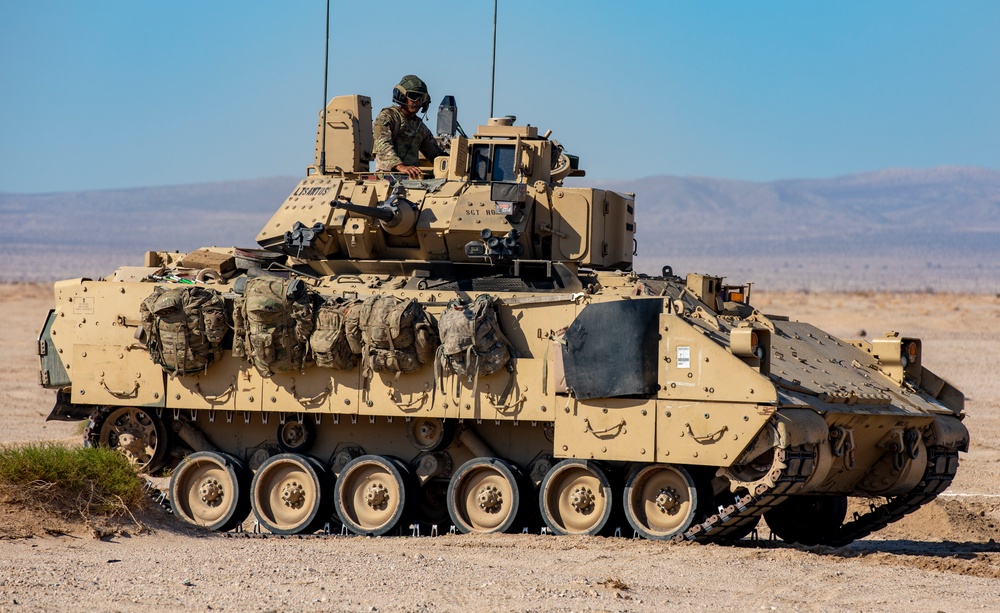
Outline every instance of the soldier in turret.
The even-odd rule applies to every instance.
[[[395,106],[382,109],[374,122],[374,153],[377,171],[397,172],[404,173],[414,180],[422,177],[422,170],[417,166],[420,152],[429,160],[446,153],[438,144],[430,130],[416,114],[426,112],[430,103],[430,97],[425,83],[415,75],[405,75],[393,89],[392,96]]]

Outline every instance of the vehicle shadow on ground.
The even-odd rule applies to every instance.
[[[737,547],[767,549],[793,549],[822,556],[849,558],[860,557],[875,554],[884,554],[904,556],[915,556],[945,558],[974,559],[981,553],[1000,553],[1000,544],[993,539],[986,541],[924,541],[908,539],[857,541],[842,547],[834,547],[823,545],[809,546],[785,542],[777,539],[757,538],[748,538],[732,544]]]

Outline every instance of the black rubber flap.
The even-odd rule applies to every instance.
[[[656,391],[658,338],[657,333],[658,316],[662,311],[662,299],[640,299],[591,304],[585,307],[566,332],[566,343],[562,348],[566,383],[577,398],[586,399],[650,394]]]

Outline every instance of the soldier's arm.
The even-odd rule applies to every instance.
[[[420,151],[428,160],[432,160],[436,157],[449,154],[445,150],[441,148],[429,129],[423,124],[422,137],[420,144]]]

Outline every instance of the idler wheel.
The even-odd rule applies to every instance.
[[[843,495],[790,496],[784,501],[764,514],[764,518],[772,532],[786,542],[807,545],[813,545],[830,543],[836,538],[838,530],[846,517],[848,504],[847,497]]]
[[[447,494],[448,512],[455,526],[463,533],[483,533],[504,532],[513,527],[521,508],[522,491],[530,491],[523,485],[525,481],[519,469],[511,463],[499,458],[478,457],[468,461],[457,470],[450,481]]]
[[[260,524],[273,534],[285,535],[311,533],[318,529],[329,517],[329,505],[325,504],[326,496],[330,496],[330,480],[326,468],[315,459],[301,455],[286,453],[269,457],[258,469],[251,486],[253,511]]]
[[[647,539],[664,540],[683,533],[693,524],[698,506],[698,495],[694,480],[688,471],[681,466],[667,465],[638,465],[630,472],[626,480],[623,498],[624,511],[629,524],[642,536]]]
[[[166,465],[169,443],[167,429],[161,420],[151,413],[137,407],[120,407],[108,413],[100,426],[97,444],[117,451],[126,457],[140,472],[152,474],[160,470]]]
[[[250,508],[250,476],[241,461],[227,454],[216,452],[197,452],[186,457],[175,469],[170,479],[169,496],[173,512],[185,522],[217,531],[228,531],[241,524],[248,515]]]
[[[574,534],[597,535],[606,527],[612,508],[612,489],[604,467],[596,462],[572,459],[567,459],[556,464],[543,478],[540,489],[539,504],[542,518],[550,530],[558,535]]]
[[[355,534],[377,536],[386,534],[406,521],[409,511],[410,494],[416,489],[408,466],[397,458],[373,455],[363,455],[350,461],[341,472],[334,488],[334,500],[338,517],[347,529]]]

